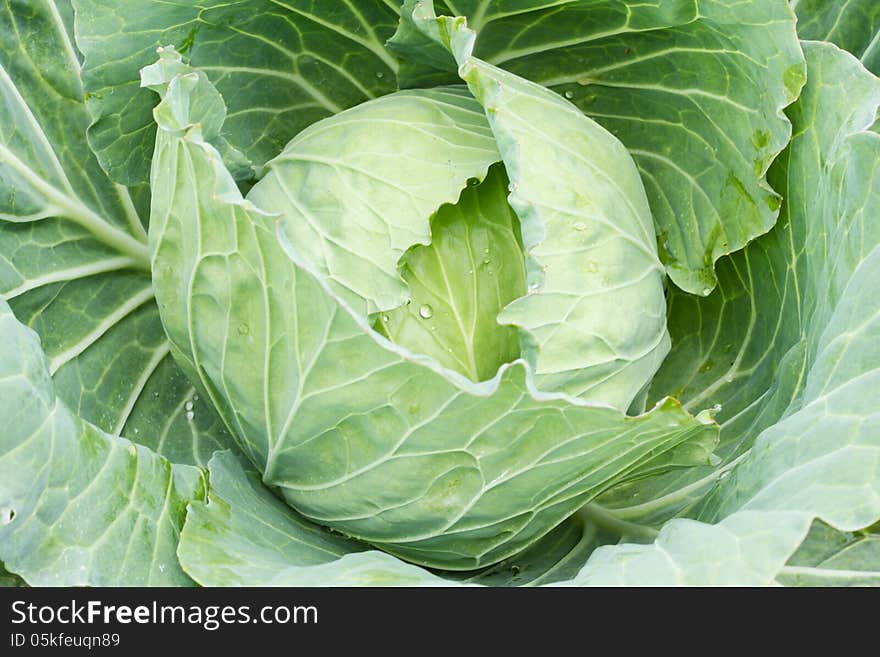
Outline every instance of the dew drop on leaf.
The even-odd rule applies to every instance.
[[[426,319],[430,319],[433,315],[433,308],[427,304],[423,304],[419,310],[419,314],[422,318]]]
[[[238,333],[243,336],[248,335],[250,331],[249,325],[245,323],[241,323],[238,328]]]
[[[194,417],[194,412],[192,411],[187,411],[185,414],[187,420],[192,421]]]

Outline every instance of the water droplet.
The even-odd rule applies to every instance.
[[[192,421],[194,417],[194,412],[192,411],[187,411],[185,414],[187,420]]]
[[[13,520],[16,515],[14,509],[6,507],[2,507],[0,510],[0,524],[7,525]]]
[[[703,288],[702,292],[703,296],[707,296],[712,292],[712,288],[708,287],[704,288]]]
[[[383,323],[387,323],[391,320],[390,319],[389,315],[385,314],[383,314],[381,318]]]
[[[573,224],[573,227],[575,230],[580,232],[585,230],[587,225],[583,222],[581,222],[580,221]]]
[[[378,79],[380,79],[384,78],[384,72],[380,71],[375,74]]]
[[[243,336],[248,335],[250,331],[250,327],[245,323],[241,323],[238,328],[238,333]]]
[[[129,444],[128,449],[129,454],[132,456],[136,456],[137,454],[137,449],[135,445],[133,444]]]
[[[538,290],[540,286],[538,283],[532,283],[529,287],[529,292],[534,292]]]
[[[473,187],[477,186],[481,183],[480,182],[479,178],[475,177],[470,177],[472,178],[468,178],[466,183],[468,187]]]
[[[155,399],[158,399],[159,395],[159,393],[160,392],[156,391],[152,393],[152,397]]]
[[[158,567],[160,572],[164,572],[165,570],[165,566],[164,564],[160,564]]]
[[[194,394],[193,399],[193,401],[197,402],[199,400],[199,396],[198,394]]]
[[[193,410],[193,402],[191,401],[187,401],[184,406],[184,407],[186,411],[190,411]]]
[[[715,404],[711,409],[713,413],[720,413],[722,409],[722,405],[720,404]]]
[[[426,319],[430,319],[433,315],[433,310],[431,306],[427,304],[423,304],[419,310],[419,314],[422,318]]]
[[[566,91],[564,94],[565,98],[570,100],[571,99],[573,98],[574,94],[572,91]]]

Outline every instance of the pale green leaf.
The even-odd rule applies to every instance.
[[[433,586],[447,584],[440,577],[381,552],[367,551],[365,546],[321,528],[299,516],[264,487],[256,473],[247,472],[232,454],[222,452],[215,455],[209,465],[210,491],[207,503],[193,503],[180,539],[178,555],[185,570],[203,586]]]
[[[630,544],[596,549],[581,572],[565,585],[581,586],[770,586],[791,553],[795,550],[807,531],[809,519],[806,515],[794,513],[765,513],[742,512],[731,515],[714,526],[691,520],[677,519],[666,524],[655,542],[649,545]]]
[[[459,86],[420,91],[405,91],[388,95],[321,122],[300,133],[268,167],[268,173],[251,191],[247,197],[264,210],[283,217],[282,230],[312,268],[320,272],[349,303],[366,313],[393,309],[404,304],[410,295],[396,268],[402,255],[412,245],[430,243],[430,217],[443,203],[455,203],[469,178],[483,179],[489,166],[501,158],[480,106]]]
[[[201,473],[192,466],[173,465],[146,448],[107,434],[73,414],[56,395],[38,336],[17,321],[6,303],[0,299],[0,412],[7,427],[0,437],[0,557],[10,571],[24,578],[31,585],[81,586],[138,585],[187,585],[191,580],[181,571],[175,553],[188,502],[203,496],[206,488]]]
[[[415,352],[430,356],[446,367],[461,372],[474,381],[491,379],[502,364],[515,360],[520,354],[520,338],[516,328],[498,325],[497,316],[505,305],[526,293],[525,272],[519,221],[507,202],[508,182],[503,166],[495,165],[481,184],[475,177],[455,205],[444,204],[431,219],[431,244],[414,246],[402,256],[399,265],[401,276],[409,289],[410,297],[401,308],[381,314],[375,328],[394,342]]]
[[[778,582],[788,586],[880,586],[880,534],[869,532],[845,532],[837,531],[823,523],[816,521],[807,537],[777,577]]]

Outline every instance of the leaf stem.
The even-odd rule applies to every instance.
[[[647,526],[629,522],[621,519],[605,508],[595,503],[589,503],[580,508],[575,515],[586,523],[591,523],[626,538],[648,542],[653,542],[659,533],[656,529]]]

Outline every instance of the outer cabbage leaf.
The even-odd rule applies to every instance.
[[[802,39],[829,41],[850,52],[875,74],[880,75],[880,6],[872,0],[849,0],[845,2],[837,2],[830,0],[792,0],[791,4],[798,17],[798,33]]]
[[[614,484],[706,460],[716,437],[713,423],[682,413],[675,402],[667,399],[648,414],[631,418],[612,408],[535,390],[527,364],[519,361],[501,369],[495,379],[478,384],[387,341],[371,328],[366,316],[348,306],[335,287],[299,257],[295,246],[281,250],[272,217],[241,195],[215,148],[199,132],[207,117],[177,113],[175,108],[204,107],[187,96],[200,88],[198,76],[183,74],[170,79],[155,114],[160,126],[153,168],[154,201],[150,227],[154,280],[161,312],[177,359],[202,384],[269,486],[278,487],[289,503],[306,517],[418,562],[457,570],[495,563],[533,543],[594,496]]]
[[[821,522],[815,522],[807,537],[776,579],[786,586],[880,586],[880,535],[876,534],[876,529],[856,532],[840,532]]]
[[[820,363],[820,344],[846,288],[850,296],[857,293],[851,281],[877,243],[877,224],[872,213],[877,201],[872,136],[854,136],[869,127],[878,107],[877,80],[854,60],[828,48],[814,53],[814,83],[806,97],[788,110],[797,129],[791,146],[771,171],[771,182],[787,196],[778,227],[746,249],[719,264],[720,290],[705,300],[670,291],[669,325],[674,347],[652,383],[651,399],[674,395],[689,409],[721,406],[716,416],[722,424],[721,441],[717,453],[723,462],[715,469],[703,468],[662,478],[638,491],[621,490],[603,502],[624,519],[657,525],[676,513],[695,514],[691,508],[746,455],[758,435],[804,405],[804,387],[811,370]],[[866,312],[876,307],[868,289],[862,291]],[[845,93],[848,103],[838,102]]]
[[[196,397],[195,392],[172,359],[153,297],[144,225],[137,211],[141,194],[110,182],[89,149],[85,134],[89,124],[80,77],[80,60],[71,36],[72,12],[68,0],[6,3],[0,10],[0,287],[0,294],[7,300],[18,318],[40,334],[58,394],[74,412],[111,434],[123,433],[178,462],[204,463],[215,448],[229,444],[228,437],[211,408]]]
[[[625,544],[611,547],[600,547],[593,552],[584,568],[571,580],[562,584],[569,586],[766,586],[772,583],[788,557],[795,550],[807,531],[809,520],[805,515],[794,513],[757,513],[744,512],[734,514],[714,526],[691,520],[676,519],[664,526],[655,542],[648,545]]]
[[[789,110],[796,132],[791,145],[770,176],[787,197],[780,226],[730,261],[730,269],[744,289],[732,300],[745,297],[752,308],[745,341],[738,349],[752,360],[747,369],[732,371],[743,379],[731,400],[746,410],[722,411],[722,456],[730,461],[718,472],[702,480],[685,482],[664,498],[611,511],[617,518],[657,522],[661,511],[696,497],[700,504],[691,510],[703,523],[676,519],[664,525],[663,532],[681,532],[680,547],[669,554],[669,545],[607,548],[590,559],[578,578],[601,582],[618,577],[647,554],[663,555],[670,573],[654,570],[659,578],[688,570],[687,543],[704,544],[734,518],[747,518],[743,528],[754,535],[771,532],[780,542],[803,534],[816,517],[836,531],[859,531],[880,520],[880,426],[876,396],[880,368],[878,302],[871,286],[880,274],[880,227],[875,219],[880,193],[880,135],[867,131],[880,104],[880,81],[851,56],[828,44],[805,42],[810,77],[801,100]],[[781,582],[797,583],[824,576],[832,581],[871,581],[871,568],[827,575],[815,553],[836,543],[813,533],[791,563],[778,573]],[[695,340],[682,342],[682,349],[714,344],[721,351],[732,337],[716,312],[729,301],[720,295],[685,307],[672,305],[672,318],[684,307],[703,311],[690,317],[690,326],[702,328]],[[733,387],[702,385],[710,395],[725,405]],[[706,570],[704,579],[689,577],[692,583],[715,581],[719,573]],[[800,572],[802,558],[817,571]],[[684,359],[669,364],[685,372]],[[625,500],[625,489],[609,500]],[[871,542],[866,540],[864,556],[870,555]],[[695,349],[690,356],[695,360],[703,353]],[[659,493],[648,484],[646,494]]]
[[[447,585],[446,581],[420,568],[403,562],[383,552],[369,550],[363,545],[322,528],[302,518],[267,490],[256,472],[247,471],[229,452],[218,452],[209,463],[210,490],[207,503],[192,504],[183,530],[178,554],[184,569],[199,583],[206,586],[416,586]]]
[[[0,412],[6,425],[0,441],[0,557],[7,568],[33,585],[79,586],[140,585],[186,585],[191,582],[179,567],[175,553],[188,502],[205,495],[205,482],[195,467],[170,464],[153,452],[121,438],[112,437],[73,414],[57,396],[37,335],[16,320],[7,304],[0,299]]]
[[[147,0],[73,0],[77,12],[76,43],[85,56],[83,80],[93,121],[88,138],[112,180],[128,185],[147,181],[156,132],[151,113],[156,96],[139,86],[138,70],[155,60],[156,47],[174,44],[217,85],[230,109],[222,135],[257,167],[276,155],[294,135],[315,121],[396,89],[396,60],[383,46],[399,19],[394,4],[381,0],[348,0],[342,3],[317,0],[209,0],[195,3],[190,0],[168,0],[158,3]],[[254,171],[240,170],[245,179]]]
[[[764,180],[770,164],[787,143],[792,130],[782,110],[797,97],[804,80],[804,65],[796,34],[794,16],[784,0],[744,3],[739,0],[662,0],[650,3],[620,0],[574,0],[562,3],[537,0],[461,0],[446,5],[456,14],[466,16],[477,33],[474,56],[556,91],[612,132],[631,151],[644,181],[657,229],[661,257],[674,283],[688,292],[706,295],[716,286],[714,263],[722,256],[737,250],[775,225],[781,199]],[[432,17],[431,0],[409,0],[405,3],[401,28],[389,44],[431,75],[414,83],[432,83],[443,63],[436,47],[417,35],[417,22],[409,16]],[[451,57],[446,70],[455,71]],[[412,77],[411,65],[402,71]]]
[[[300,516],[268,491],[261,481],[259,474],[227,453],[216,453],[209,464],[210,484],[207,502],[192,502],[181,534],[178,555],[185,571],[199,583],[208,586],[449,586],[460,584],[475,584],[493,586],[533,586],[574,577],[595,544],[607,542],[609,533],[597,532],[593,513],[580,511],[525,550],[486,569],[468,573],[431,572],[400,560],[320,527]]]

